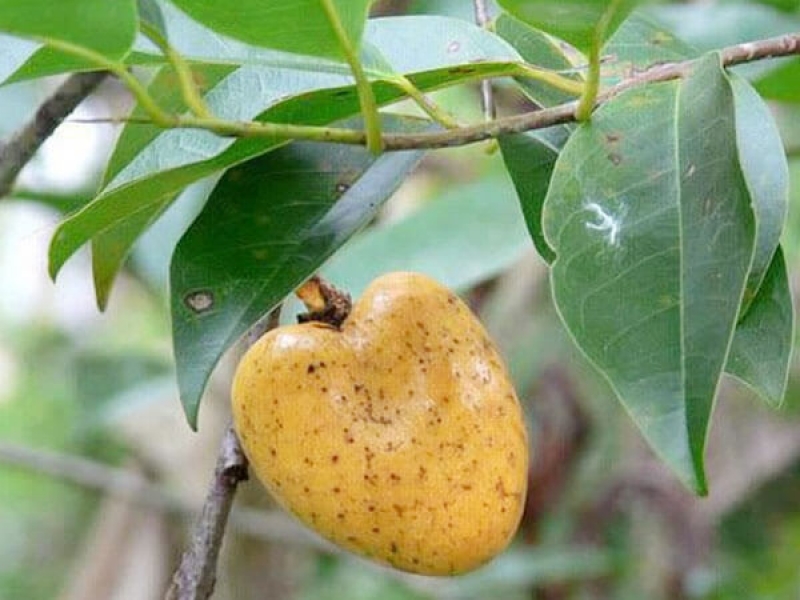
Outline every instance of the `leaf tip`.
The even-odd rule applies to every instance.
[[[703,457],[699,455],[694,462],[693,468],[690,474],[690,479],[687,483],[692,492],[699,497],[707,497],[709,492]]]
[[[186,398],[185,396],[181,396],[181,403],[183,407],[187,423],[192,431],[196,433],[198,430],[198,424],[199,402],[192,398]]]
[[[105,312],[108,302],[108,293],[103,290],[96,288],[95,298],[97,307],[100,312]]]
[[[693,490],[697,496],[702,497],[707,497],[709,492],[707,483],[704,478],[703,481],[696,483]]]
[[[48,252],[48,274],[51,280],[55,282],[58,274],[64,263],[63,259],[60,257],[56,246],[57,242],[58,230],[52,238]]]
[[[113,280],[113,275],[110,279],[102,270],[96,260],[95,248],[93,246],[93,277],[95,292],[95,298],[97,307],[100,312],[104,312],[107,307]]]

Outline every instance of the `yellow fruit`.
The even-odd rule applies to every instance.
[[[340,330],[317,322],[288,326],[269,332],[248,351],[238,366],[233,385],[233,419],[254,472],[281,504],[324,537],[352,551],[410,572],[442,575],[463,572],[483,564],[505,548],[517,529],[524,502],[528,457],[527,437],[520,406],[501,360],[480,323],[455,295],[428,277],[411,273],[392,273],[373,281]]]

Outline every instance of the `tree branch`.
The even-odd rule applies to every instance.
[[[73,74],[39,107],[33,119],[25,125],[6,143],[0,146],[0,198],[6,196],[10,191],[20,171],[30,160],[42,144],[71,112],[90,94],[107,75],[103,70],[97,72]]]
[[[200,516],[194,526],[190,546],[184,553],[165,597],[170,600],[205,600],[211,596],[216,582],[217,560],[234,497],[239,483],[248,479],[248,462],[232,424],[224,435],[218,457],[215,472]],[[254,333],[246,337],[246,347],[252,346],[261,334],[279,325],[280,307],[274,310],[260,323],[253,327]]]

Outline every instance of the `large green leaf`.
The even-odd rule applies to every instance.
[[[124,56],[132,46],[138,26],[135,0],[116,0],[112,2],[105,0],[0,0],[0,31],[45,43],[52,41],[65,42],[91,50],[112,59],[118,59]]]
[[[108,266],[97,278],[102,287],[98,291],[98,301],[104,302],[118,265],[140,232],[157,218],[181,189],[194,182],[284,144],[284,139],[253,138],[236,140],[218,137],[205,132],[175,130],[159,134],[152,128],[130,125],[123,133],[109,168],[110,183],[93,202],[61,225],[54,236],[50,253],[50,271],[54,275],[69,257],[92,237],[109,234],[113,249],[101,260]],[[369,35],[386,42],[380,50],[386,62],[399,72],[411,72],[409,78],[422,90],[501,71],[519,58],[512,48],[500,39],[471,24],[440,18],[381,19]],[[249,119],[256,115],[262,120],[322,125],[358,113],[358,99],[352,86],[338,87],[350,81],[345,73],[254,65],[239,69],[224,78],[206,94],[206,100],[215,112],[230,119]],[[403,94],[395,87],[383,80],[374,84],[377,100],[383,104],[396,100]],[[422,51],[409,51],[410,43],[416,33],[430,37],[436,30],[440,35]],[[220,67],[197,67],[200,76],[217,77]],[[169,90],[161,90],[162,97],[169,98]],[[490,58],[496,61],[475,63]]]
[[[609,37],[635,6],[637,0],[499,0],[500,6],[514,16],[534,27],[567,41],[579,50],[587,51],[595,36],[597,26],[607,12],[611,10],[611,17],[604,33],[605,38]]]
[[[741,167],[751,196],[758,225],[755,252],[741,311],[745,313],[753,300],[770,265],[782,232],[788,209],[789,181],[788,165],[780,133],[767,106],[746,80],[734,75],[730,78],[734,97],[736,121],[737,143]]]
[[[323,274],[331,281],[346,288],[354,297],[358,297],[372,280],[385,272],[403,270],[425,273],[452,289],[463,290],[499,273],[524,254],[530,247],[513,189],[507,179],[489,176],[476,183],[449,189],[444,195],[431,200],[410,216],[395,223],[370,229],[354,239],[335,254],[323,269]]]
[[[693,491],[706,493],[703,455],[706,433],[720,375],[727,356],[755,247],[755,223],[748,190],[738,161],[733,92],[715,54],[698,61],[690,78],[627,91],[598,110],[591,123],[580,127],[570,139],[558,159],[544,209],[544,233],[557,255],[551,271],[554,298],[559,311],[576,343],[606,377],[652,447]]]
[[[794,337],[794,311],[786,266],[782,250],[778,248],[747,314],[737,325],[725,370],[741,380],[753,389],[766,402],[775,408],[781,405],[786,388]]]
[[[212,29],[252,44],[300,54],[328,57],[343,57],[342,49],[333,26],[320,0],[238,0],[234,2],[218,2],[206,0],[171,0],[179,7],[198,21]],[[353,46],[358,47],[364,27],[370,0],[329,0],[332,9]]]
[[[377,158],[361,147],[295,143],[228,171],[211,195],[205,209],[177,245],[171,268],[171,298],[175,355],[182,402],[191,426],[195,428],[201,395],[212,370],[224,351],[263,315],[312,274],[339,247],[374,215],[422,156],[420,151],[390,153]],[[394,117],[383,123],[387,131],[420,131],[426,122],[415,119]]]

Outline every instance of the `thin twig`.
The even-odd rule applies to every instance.
[[[205,600],[212,595],[216,580],[217,560],[234,497],[239,483],[248,479],[248,462],[232,424],[224,435],[218,456],[216,468],[202,511],[193,528],[190,546],[184,553],[166,596],[169,600]],[[253,328],[265,331],[275,328],[279,324],[280,308],[275,308],[266,319],[266,325],[259,323]],[[246,341],[247,346],[252,345],[257,340],[257,336],[249,336]]]
[[[33,119],[16,132],[7,143],[0,145],[0,198],[6,196],[10,191],[19,173],[30,160],[42,144],[71,112],[92,92],[107,75],[104,71],[73,74],[39,107]]]
[[[492,86],[490,80],[486,79],[481,82],[481,92],[482,108],[485,120],[488,121],[494,120],[496,116],[496,108],[494,102]],[[487,29],[491,21],[489,14],[486,0],[473,0],[474,5],[475,21],[482,28]]]

